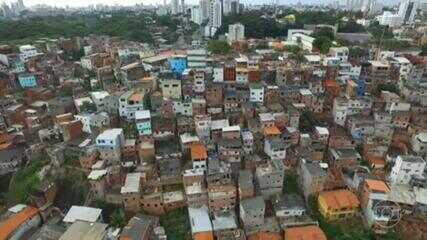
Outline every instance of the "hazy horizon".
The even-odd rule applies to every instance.
[[[154,4],[162,4],[164,0],[71,0],[73,1],[65,0],[24,0],[24,4],[27,6],[32,6],[40,4],[44,4],[59,7],[64,7],[68,6],[73,7],[79,7],[84,6],[101,4],[110,5],[132,5],[139,4],[143,3],[145,5]],[[242,3],[251,4],[271,3],[276,0],[241,0]],[[298,2],[294,0],[279,0],[279,4],[294,4]],[[304,4],[310,4],[319,3],[319,0],[299,0]],[[400,1],[397,0],[384,0],[378,2],[385,2],[389,4],[394,4]],[[198,0],[185,0],[186,3],[191,4],[195,4],[199,2]],[[9,3],[17,1],[15,0],[0,0],[0,5],[4,2]],[[335,0],[325,0],[320,2],[330,3]],[[168,4],[172,0],[167,0]],[[339,0],[340,2],[343,0]]]

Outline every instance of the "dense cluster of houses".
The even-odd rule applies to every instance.
[[[196,240],[215,239],[282,239],[289,240],[312,239],[321,240],[327,238],[309,206],[314,201],[321,216],[328,220],[362,218],[379,233],[409,216],[425,216],[427,209],[426,157],[427,153],[427,59],[408,53],[386,52],[353,60],[347,47],[333,47],[327,55],[308,52],[301,63],[285,52],[267,48],[224,56],[210,54],[202,43],[194,42],[188,49],[171,51],[153,50],[144,45],[108,37],[91,36],[77,39],[44,39],[18,49],[0,45],[0,155],[0,174],[15,172],[26,162],[40,157],[49,159],[52,166],[61,167],[72,152],[77,157],[75,167],[85,171],[90,188],[89,200],[101,199],[121,206],[128,212],[136,214],[123,229],[113,229],[103,222],[100,209],[75,205],[58,219],[52,221],[52,197],[56,188],[47,183],[36,205],[18,205],[9,209],[0,224],[0,239],[18,238],[38,228],[34,237],[51,234],[58,237],[37,239],[166,239],[165,230],[160,226],[158,217],[176,209],[187,208],[192,238]],[[298,189],[290,192],[293,176]],[[73,59],[82,48],[83,56]]]

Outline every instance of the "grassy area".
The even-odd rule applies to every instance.
[[[191,240],[190,229],[190,224],[188,218],[188,214],[186,208],[182,208],[170,212],[160,217],[160,223],[165,229],[167,236],[169,240]]]

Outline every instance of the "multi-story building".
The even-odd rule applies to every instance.
[[[399,155],[396,159],[394,165],[391,170],[390,176],[389,177],[391,182],[397,184],[408,184],[411,180],[411,179],[416,177],[420,178],[424,178],[423,174],[426,168],[426,162],[423,158],[419,156],[407,155]]]
[[[135,118],[136,128],[140,136],[150,135],[152,134],[151,121],[151,115],[149,110],[143,110],[141,111],[136,111],[135,114]]]
[[[144,109],[144,94],[140,92],[136,91],[127,91],[120,96],[119,101],[119,113],[120,117],[122,117],[128,119],[128,120],[135,119],[135,112],[140,111]]]
[[[251,84],[250,87],[250,100],[251,102],[262,103],[264,100],[264,86],[260,84]]]
[[[199,6],[193,6],[191,9],[191,21],[199,25],[201,25],[203,23],[202,8]]]
[[[415,17],[417,13],[419,6],[420,1],[414,0],[404,0],[400,2],[398,14],[403,24],[410,24],[414,23]]]
[[[318,197],[319,211],[326,219],[331,220],[341,219],[355,216],[358,212],[360,203],[356,195],[352,192],[348,190],[335,190],[333,191],[321,192]]]
[[[389,186],[385,182],[380,180],[366,179],[361,186],[360,201],[362,210],[367,221],[370,226],[379,227],[383,226],[387,226],[393,215],[394,214],[398,215],[400,209],[396,209],[398,212],[388,211],[376,211],[374,210],[380,206],[389,208],[386,210],[392,210],[393,203],[390,205],[386,204],[387,196],[390,191]],[[384,204],[383,206],[380,204]]]
[[[244,25],[240,23],[235,23],[237,24],[232,24],[228,26],[228,32],[227,39],[229,42],[240,41],[245,39],[245,29]]]
[[[421,132],[417,134],[415,134],[413,135],[411,141],[412,150],[418,154],[423,154],[427,153],[427,132]]]
[[[20,55],[20,59],[25,62],[30,58],[36,56],[38,54],[37,49],[35,46],[29,45],[24,45],[19,47]]]
[[[105,112],[101,112],[99,113],[85,113],[79,114],[74,116],[76,120],[80,120],[83,125],[83,129],[82,127],[83,132],[91,134],[95,132],[93,131],[98,131],[109,126],[110,124],[110,119],[109,115]]]
[[[183,180],[184,190],[187,199],[187,203],[189,207],[200,207],[204,205],[207,206],[208,204],[208,200],[207,185],[205,179],[205,171],[202,169],[189,169],[184,171],[183,176]]]
[[[194,48],[196,49],[188,49],[187,52],[187,65],[189,69],[205,69],[207,65],[207,53],[206,49],[198,48]]]
[[[269,138],[265,138],[264,143],[264,151],[266,155],[270,157],[270,159],[275,160],[284,160],[286,157],[286,148],[287,148],[285,143],[282,138],[276,137],[271,137]]]
[[[304,196],[307,201],[309,197],[313,195],[316,196],[319,192],[323,191],[325,182],[327,177],[327,173],[326,169],[322,168],[321,164],[317,162],[311,162],[304,160],[300,163],[299,174],[299,183],[304,195]]]
[[[125,141],[124,135],[123,133],[123,129],[115,128],[117,129],[110,129],[106,130],[102,133],[96,138],[96,145],[100,153],[101,160],[102,159],[111,162],[119,162],[121,159],[121,149],[123,145],[124,147]]]
[[[331,49],[330,47],[329,53],[332,57],[339,58],[341,62],[347,62],[348,60],[349,55],[349,51],[348,47],[332,47]]]
[[[284,166],[282,160],[272,160],[264,166],[258,166],[255,171],[255,178],[258,190],[261,192],[262,196],[266,199],[275,194],[281,193],[283,191],[284,171]]]
[[[180,80],[172,79],[164,79],[160,81],[160,87],[162,91],[162,96],[167,99],[181,99],[182,92],[181,91],[181,82]]]
[[[260,196],[250,198],[240,201],[240,218],[242,222],[245,229],[256,228],[261,228],[264,223],[265,213],[265,203],[264,199]]]
[[[189,221],[191,225],[191,230],[192,238],[196,240],[212,240],[214,239],[212,222],[210,217],[208,208],[205,206],[201,206],[203,207],[197,208],[189,207],[188,210]]]

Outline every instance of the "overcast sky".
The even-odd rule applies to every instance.
[[[146,4],[159,4],[163,3],[163,0],[24,0],[24,5],[28,6],[40,4],[46,4],[50,5],[63,7],[68,5],[73,7],[78,6],[85,6],[93,4],[93,5],[100,4],[106,4],[113,5],[117,4],[126,5],[132,5],[141,3]],[[276,0],[241,0],[241,2],[246,3],[270,3]],[[334,0],[301,0],[302,3],[316,3],[323,2],[328,3]],[[297,0],[279,0],[279,3],[282,4],[297,3]],[[185,2],[190,4],[194,4],[198,2],[198,0],[185,0]],[[395,3],[400,0],[381,0],[388,3],[391,2]],[[0,0],[0,3],[6,2],[9,3],[16,0]],[[344,3],[344,0],[337,0],[343,3]],[[167,0],[168,3],[172,0]]]

